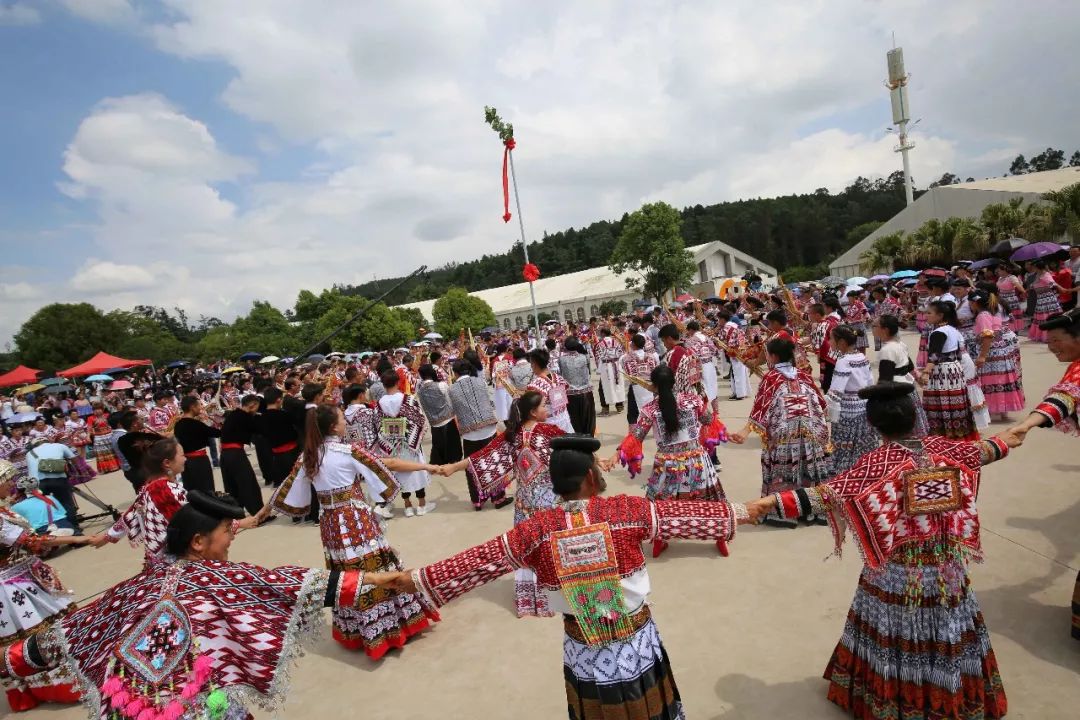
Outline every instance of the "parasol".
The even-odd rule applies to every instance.
[[[833,275],[829,275],[821,279],[819,282],[824,285],[830,287],[844,285],[846,284],[845,280],[837,276]]]
[[[222,375],[245,371],[244,367],[236,366],[232,366],[221,371]]]
[[[888,276],[892,279],[903,279],[910,278],[918,276],[919,272],[915,270],[899,270]]]
[[[272,355],[268,355],[259,360],[259,364],[264,365],[274,363],[280,361],[279,357]]]
[[[188,362],[181,360],[177,360],[167,364],[166,368],[170,369],[174,369],[188,366]]]
[[[846,280],[846,284],[850,286],[855,285],[861,285],[865,284],[868,280],[867,278],[860,276],[854,276]]]
[[[55,385],[49,386],[44,389],[44,394],[49,395],[56,395],[65,392],[70,392],[75,390],[74,386],[65,384],[61,385]]]
[[[134,388],[133,384],[127,380],[116,380],[110,385],[109,390],[125,390]]]
[[[853,284],[849,284],[844,288],[843,292],[845,295],[850,292],[854,292],[859,291],[859,292],[864,291],[864,288],[859,285]]]
[[[1040,242],[1025,245],[1014,252],[1010,257],[1011,260],[1020,262],[1043,259],[1055,255],[1060,254],[1064,255],[1065,251],[1060,244],[1051,242]]]
[[[499,332],[500,328],[497,326],[490,326],[483,328],[482,333],[488,333]]]
[[[997,258],[988,258],[986,259],[980,260],[973,263],[968,267],[968,270],[977,270],[998,265],[1003,261]]]
[[[870,281],[877,281],[888,280],[891,276],[887,274],[878,274],[869,278]]]
[[[34,422],[39,417],[39,413],[35,412],[22,412],[11,416],[7,421],[8,425]]]
[[[66,381],[64,378],[52,377],[40,381],[40,384],[46,386],[62,385],[66,383]]]
[[[242,361],[251,360],[257,360],[263,357],[262,353],[252,352],[248,352],[241,355],[238,359]]]
[[[114,379],[108,375],[102,374],[95,374],[87,377],[83,382],[88,384],[91,383],[96,383],[98,382],[111,383]]]
[[[1010,237],[997,243],[990,248],[989,253],[996,255],[1009,255],[1018,250],[1028,245],[1028,241],[1018,237]]]
[[[319,363],[325,360],[327,358],[322,354],[313,354],[306,357],[305,360],[311,363]]]
[[[442,335],[436,332],[429,332],[423,336],[423,340],[424,339],[432,340],[443,339]]]
[[[45,388],[45,386],[39,383],[34,383],[27,385],[23,386],[15,390],[15,394],[22,394],[30,392],[35,392],[41,390]]]

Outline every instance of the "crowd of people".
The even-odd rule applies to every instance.
[[[524,330],[417,344],[360,358],[335,354],[298,365],[249,364],[222,376],[219,365],[132,374],[133,390],[1,399],[6,435],[0,443],[0,495],[13,501],[0,511],[0,674],[13,710],[80,699],[97,714],[134,720],[245,717],[250,706],[275,707],[287,692],[287,667],[331,607],[334,640],[377,661],[438,621],[443,604],[504,574],[513,573],[519,617],[563,615],[567,704],[570,718],[683,718],[682,700],[647,602],[650,586],[642,545],[658,558],[674,539],[707,540],[726,556],[739,524],[832,526],[838,552],[849,527],[865,562],[851,611],[825,672],[829,699],[857,718],[999,718],[1008,706],[986,626],[969,583],[966,564],[981,558],[976,502],[982,465],[1002,460],[1037,426],[1076,433],[1080,382],[1080,310],[1061,308],[1076,290],[1036,264],[1030,284],[1004,262],[974,272],[963,266],[925,271],[911,282],[884,281],[864,286],[781,288],[567,324],[550,323],[541,337]],[[432,477],[463,473],[476,512],[514,505],[512,527],[498,538],[411,572],[387,539],[392,517],[420,518],[438,509],[426,494]],[[125,538],[143,549],[143,570],[77,610],[42,556],[59,545],[107,545]],[[262,568],[228,559],[233,534],[271,522],[279,515],[318,526],[327,568]],[[84,536],[72,486],[120,470],[132,486],[133,502],[106,532]],[[761,443],[761,497],[742,503],[727,499],[717,450],[724,442],[746,443],[756,434]],[[1029,342],[1044,342],[1069,369],[1030,416],[1012,419],[1026,407],[1019,346],[1025,332]],[[605,495],[605,475],[621,464],[632,477],[643,471],[648,436],[656,445],[641,496]],[[625,415],[626,435],[609,457],[598,457],[597,416]],[[746,426],[730,430],[722,423],[724,387],[732,400],[754,397]],[[919,352],[913,361],[899,335],[908,326],[920,332]],[[981,434],[994,421],[1013,423],[989,438]],[[265,639],[257,643],[245,629],[255,622]]]

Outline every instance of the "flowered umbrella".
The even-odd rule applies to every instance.
[[[1065,251],[1061,244],[1050,242],[1039,242],[1026,245],[1013,253],[1010,257],[1011,260],[1021,262],[1041,259],[1058,254],[1063,254]]]

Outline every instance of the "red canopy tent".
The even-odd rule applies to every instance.
[[[27,367],[23,365],[19,365],[18,367],[4,374],[0,375],[0,387],[5,387],[19,385],[24,385],[36,382],[37,378],[41,371]]]
[[[58,376],[65,377],[87,376],[102,373],[106,370],[116,368],[127,368],[151,364],[151,360],[130,360],[117,357],[100,351],[92,358],[79,365],[57,373]]]

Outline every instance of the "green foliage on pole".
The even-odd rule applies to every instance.
[[[485,114],[485,121],[499,136],[504,143],[514,138],[514,132],[512,123],[505,123],[500,117],[494,107],[489,106],[485,106],[484,110]]]

